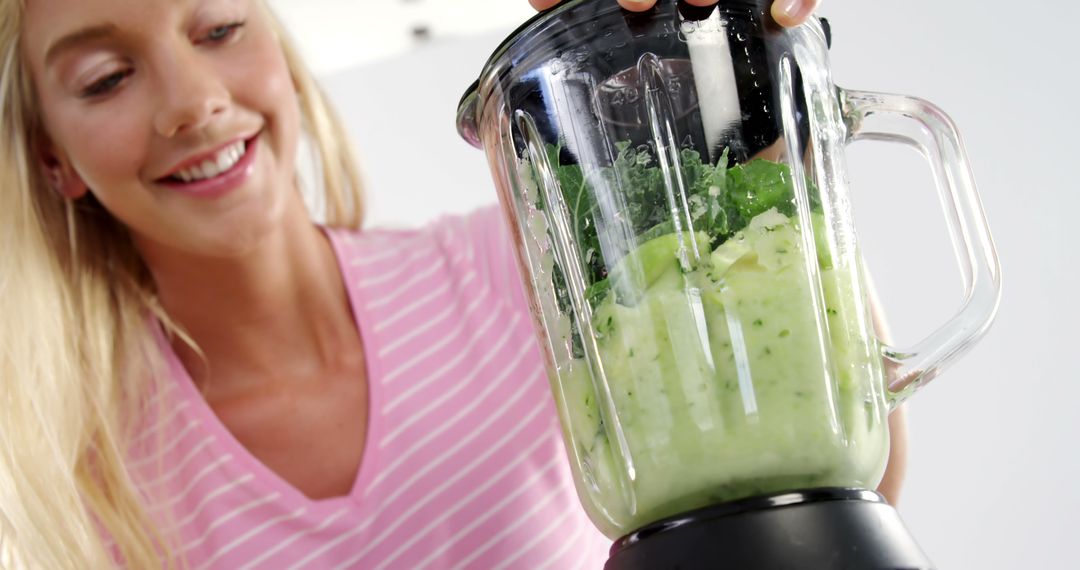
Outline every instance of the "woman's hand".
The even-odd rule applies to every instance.
[[[802,24],[818,6],[821,0],[774,0],[771,10],[773,18],[783,26],[792,27]],[[618,0],[619,4],[625,9],[633,11],[643,11],[651,9],[655,4],[657,0]],[[562,0],[529,0],[531,5],[538,10],[545,10],[557,4]],[[709,6],[715,4],[718,0],[684,0],[690,4],[700,6]]]

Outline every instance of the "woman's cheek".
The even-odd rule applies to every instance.
[[[73,163],[90,189],[98,193],[105,193],[124,187],[141,184],[145,169],[143,161],[149,142],[142,133],[151,127],[141,129],[131,121],[139,110],[129,107],[122,109],[117,106],[99,113],[101,119],[85,121],[82,128],[76,130],[73,144],[80,150],[72,156]]]
[[[243,77],[239,88],[244,92],[248,105],[266,114],[271,114],[295,111],[294,121],[300,120],[296,90],[281,47],[276,38],[267,30],[252,38],[252,44],[247,52],[247,57],[243,58],[235,77]],[[278,117],[282,120],[288,117]]]
[[[129,123],[137,110],[110,102],[89,104],[72,96],[42,98],[46,132],[63,159],[71,164],[87,186],[91,188],[116,184],[125,170],[131,171],[134,161],[130,148]]]

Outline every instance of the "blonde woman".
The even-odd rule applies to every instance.
[[[279,25],[260,0],[0,0],[0,566],[18,568],[377,568],[602,567],[608,545],[577,507],[539,355],[508,258],[498,219],[489,210],[408,232],[361,230],[360,182],[344,132]],[[319,152],[328,224],[314,225],[298,192],[295,155],[303,133]],[[777,19],[791,25],[803,20],[816,2],[783,0],[774,7]],[[627,9],[648,9],[653,2],[620,0]],[[541,10],[558,0],[531,0]]]

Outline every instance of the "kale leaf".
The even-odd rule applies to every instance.
[[[621,196],[621,215],[631,227],[637,243],[624,245],[630,248],[674,231],[674,215],[668,199],[665,174],[648,147],[633,148],[627,143],[617,143],[617,157],[612,165],[586,174],[578,164],[561,162],[564,148],[549,144],[547,149],[549,164],[553,166],[579,252],[586,279],[586,299],[595,305],[608,294],[607,268],[612,267],[630,251],[603,251],[596,226],[600,219],[595,185],[615,189]],[[728,149],[724,151],[715,166],[703,160],[698,152],[685,148],[678,154],[683,192],[676,190],[677,200],[685,202],[694,230],[711,236],[710,246],[715,248],[746,226],[752,218],[774,207],[789,217],[795,214],[794,190],[790,168],[786,165],[761,159],[730,166]],[[560,305],[569,305],[563,274],[557,275]],[[812,208],[820,209],[819,194],[808,179]],[[546,200],[541,198],[540,208],[547,208]],[[560,306],[569,315],[570,306]]]

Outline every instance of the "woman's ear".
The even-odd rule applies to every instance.
[[[76,200],[84,196],[88,191],[88,187],[74,168],[69,160],[65,157],[51,144],[45,144],[39,150],[39,168],[52,189],[68,199]]]

